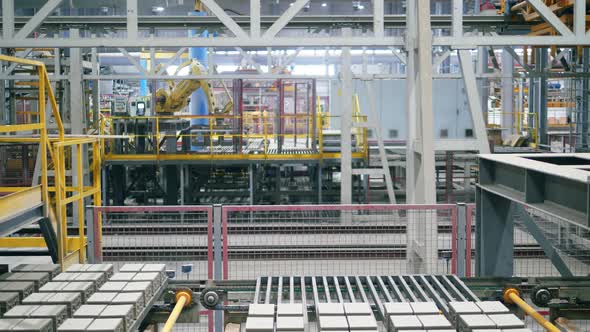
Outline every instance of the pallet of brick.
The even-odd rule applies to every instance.
[[[50,281],[50,277],[49,273],[45,272],[9,272],[11,273],[6,273],[0,276],[0,280],[8,281],[23,282],[29,281],[34,283],[34,290],[36,291],[45,284]]]
[[[23,304],[28,305],[65,305],[67,308],[68,317],[71,317],[73,313],[78,309],[82,302],[81,299],[81,295],[78,293],[33,293],[22,301]]]
[[[45,305],[37,307],[32,313],[31,311],[29,318],[44,318],[51,319],[53,327],[52,328],[53,331],[56,331],[58,326],[62,324],[68,317],[67,312],[67,306],[63,305]]]
[[[122,305],[109,305],[104,308],[99,315],[100,318],[121,318],[124,323],[124,330],[128,331],[127,330],[131,328],[133,322],[136,318],[134,310],[134,306],[129,304]]]
[[[15,281],[0,281],[0,292],[4,293],[9,292],[17,292],[19,295],[19,302],[34,292],[34,283],[29,281],[30,282],[22,281],[23,282]]]
[[[30,332],[53,332],[53,323],[51,319],[43,318],[27,318],[22,320],[17,324],[13,326],[11,331]]]
[[[101,332],[124,332],[124,324],[123,319],[119,318],[96,318],[86,329],[86,331]]]
[[[114,273],[114,269],[112,264],[74,264],[68,268],[65,272],[68,273],[90,273],[94,272],[105,273],[107,278],[111,277]]]
[[[61,272],[61,268],[59,264],[20,264],[13,268],[12,267],[12,272],[44,272],[49,273],[51,280]]]
[[[59,326],[57,331],[60,332],[82,332],[86,331],[87,327],[90,326],[94,319],[90,318],[68,318],[63,324]]]
[[[0,292],[0,316],[1,316],[6,312],[15,306],[19,303],[19,294],[16,292],[10,292],[4,293]]]
[[[105,272],[70,272],[68,273],[62,273],[55,277],[52,281],[65,281],[69,282],[78,281],[88,281],[93,282],[95,289],[100,288],[107,280]]]

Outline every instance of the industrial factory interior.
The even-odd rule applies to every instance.
[[[590,0],[0,0],[0,332],[453,332],[590,332]]]

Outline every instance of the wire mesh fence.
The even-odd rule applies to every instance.
[[[454,205],[314,205],[310,206],[229,206],[223,207],[224,277],[228,279],[250,279],[266,275],[305,275],[340,274],[344,275],[375,274],[405,274],[414,269],[412,257],[418,255],[423,260],[422,273],[451,273],[452,261],[451,229],[456,215]],[[421,247],[409,247],[407,243],[423,243]]]
[[[175,279],[203,279],[212,278],[212,208],[200,206],[166,206],[122,207],[97,207],[94,211],[102,216],[102,232],[101,255],[103,261],[112,263],[117,267],[126,263],[135,262],[149,262],[166,263],[168,271],[175,271]]]

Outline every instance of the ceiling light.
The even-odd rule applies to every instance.
[[[293,6],[294,4],[295,3],[290,3],[289,6]]]
[[[326,4],[325,2],[321,4],[321,7],[327,7],[327,2]]]
[[[164,7],[160,6],[153,6],[152,8],[152,12],[156,13],[158,12],[162,12],[164,11]]]

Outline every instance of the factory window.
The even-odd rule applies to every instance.
[[[373,137],[373,130],[371,129],[367,129],[367,135],[370,139],[371,138]]]
[[[466,129],[465,132],[465,137],[471,137],[475,136],[473,134],[473,129]]]
[[[398,130],[394,129],[390,129],[389,132],[389,138],[397,138],[398,136]]]
[[[440,132],[440,138],[447,138],[448,136],[448,129],[441,129]]]

